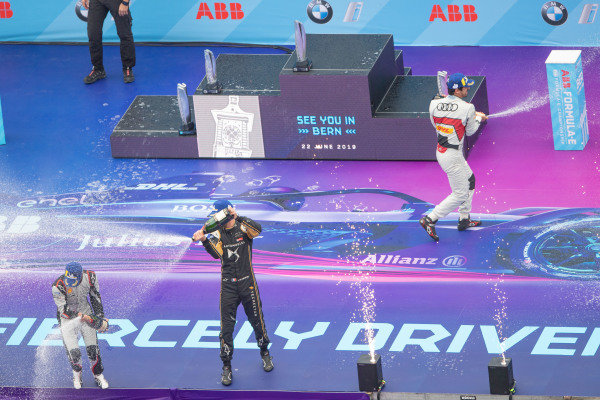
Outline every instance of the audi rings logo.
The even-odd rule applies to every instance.
[[[459,255],[452,255],[454,256],[449,256],[445,258],[442,262],[443,265],[447,267],[460,267],[464,266],[467,262],[467,258],[463,256]]]
[[[446,112],[456,111],[458,108],[458,104],[454,103],[439,103],[437,106],[437,110],[442,111],[448,111]]]
[[[333,15],[333,10],[331,6],[327,1],[323,0],[312,0],[307,7],[307,13],[309,18],[314,22],[320,24],[324,24],[328,22],[332,19]]]
[[[567,9],[564,5],[559,2],[554,1],[550,1],[545,3],[542,7],[541,12],[544,21],[551,25],[556,26],[561,25],[567,21],[568,15]]]
[[[84,22],[87,22],[88,18],[88,10],[83,7],[82,2],[81,0],[78,0],[75,7],[75,12],[78,18]]]

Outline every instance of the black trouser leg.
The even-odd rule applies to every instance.
[[[106,5],[108,6],[115,22],[117,33],[120,39],[120,51],[123,69],[128,68],[133,68],[135,65],[135,50],[132,29],[132,17],[130,11],[124,16],[119,15],[118,10],[121,3],[120,0],[104,0]]]
[[[221,360],[225,363],[230,363],[232,358],[234,349],[233,344],[233,335],[236,319],[237,308],[241,302],[237,292],[236,284],[232,282],[221,282],[220,309],[221,326],[220,339],[220,354]]]
[[[89,6],[87,28],[91,61],[94,68],[100,70],[104,70],[103,61],[102,34],[103,24],[109,10],[107,7],[98,0],[89,0]]]
[[[244,282],[244,287],[240,289],[240,294],[246,315],[254,330],[258,347],[263,351],[267,350],[269,342],[270,344],[262,311],[262,305],[259,293],[259,291],[253,276],[251,278]]]

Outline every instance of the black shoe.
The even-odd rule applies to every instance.
[[[439,239],[438,235],[436,233],[435,226],[435,222],[430,219],[427,215],[419,220],[419,222],[421,225],[426,231],[429,236],[437,242]]]
[[[231,366],[224,365],[223,368],[221,378],[221,382],[224,386],[228,386],[231,385],[232,381],[232,375]]]
[[[104,70],[93,68],[91,72],[83,80],[85,84],[91,84],[101,79],[102,79],[106,78],[106,74]]]
[[[128,67],[123,69],[123,77],[124,83],[131,83],[135,81],[135,77],[134,76],[131,68]]]
[[[268,351],[263,352],[261,350],[261,358],[263,363],[263,367],[264,371],[269,372],[273,370],[274,369],[274,365],[272,361],[272,357]]]
[[[458,225],[457,226],[459,231],[463,231],[467,229],[467,228],[476,227],[481,225],[481,221],[474,220],[470,220],[470,215],[468,218],[464,219],[458,221]]]

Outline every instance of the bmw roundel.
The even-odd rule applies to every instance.
[[[84,22],[87,22],[88,16],[88,10],[84,8],[81,0],[80,0],[76,2],[75,11],[78,18]]]
[[[559,2],[555,1],[550,1],[545,3],[542,7],[541,13],[544,21],[551,25],[557,26],[565,23],[568,17],[568,13],[565,6]]]
[[[331,6],[327,1],[323,0],[312,0],[307,7],[307,13],[310,19],[314,22],[320,24],[324,24],[328,22],[332,19],[333,15],[333,10]]]

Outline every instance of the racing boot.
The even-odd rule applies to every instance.
[[[131,83],[135,81],[135,77],[134,76],[131,68],[129,67],[123,69],[123,77],[124,83]]]
[[[106,389],[110,386],[109,385],[107,381],[104,377],[103,374],[97,374],[99,375],[94,375],[94,377],[96,385],[102,389]]]
[[[107,78],[106,77],[106,73],[104,69],[99,69],[93,68],[91,72],[84,78],[84,83],[87,84],[91,84],[101,79]]]
[[[224,386],[228,386],[231,385],[232,381],[232,376],[231,365],[223,365],[222,373],[221,378],[221,382]]]
[[[81,389],[82,387],[82,371],[73,371],[73,384],[75,389]]]
[[[262,351],[261,349],[261,358],[263,363],[263,367],[264,371],[269,372],[273,370],[274,366],[274,365],[272,361],[272,356],[270,356],[270,354],[268,350],[267,350]]]
[[[471,220],[469,214],[469,217],[465,219],[459,219],[458,224],[458,231],[463,231],[467,229],[472,227],[476,227],[481,225],[481,221]]]
[[[438,221],[434,222],[429,216],[425,216],[419,220],[420,225],[422,226],[430,237],[437,242],[439,241],[439,238],[436,232],[435,227],[435,223]]]

